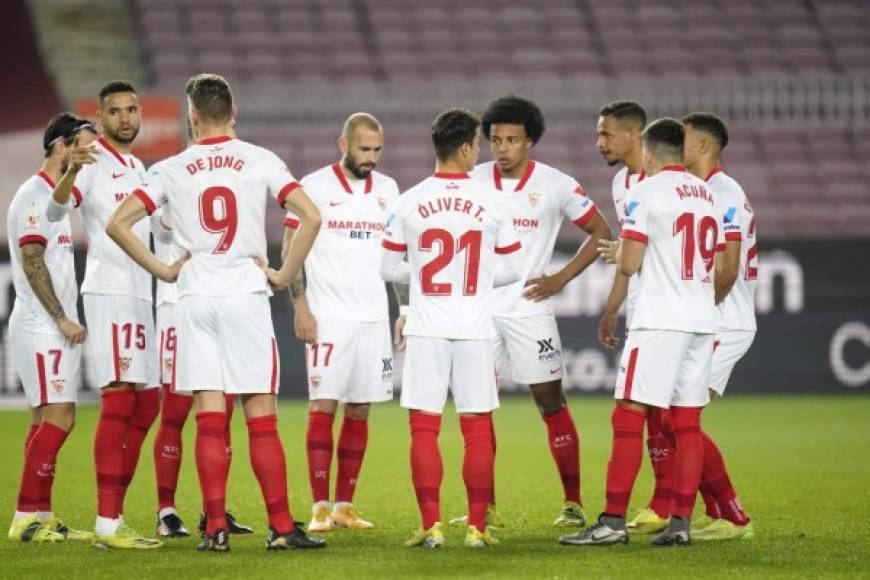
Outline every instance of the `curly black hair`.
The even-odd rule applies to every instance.
[[[542,111],[533,101],[514,95],[509,95],[500,98],[490,103],[483,115],[481,121],[482,132],[485,138],[490,139],[490,129],[492,124],[510,124],[523,125],[527,135],[535,145],[540,140],[544,133],[545,127]]]

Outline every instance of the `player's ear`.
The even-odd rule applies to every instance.
[[[343,135],[337,139],[337,144],[343,157],[348,154],[349,147],[349,143],[346,137]]]

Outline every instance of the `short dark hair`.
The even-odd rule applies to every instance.
[[[720,151],[728,144],[729,136],[727,128],[723,120],[717,115],[711,112],[694,112],[686,115],[682,118],[682,122],[686,125],[690,125],[695,129],[706,132],[716,140]]]
[[[599,112],[600,117],[613,117],[619,121],[626,120],[634,121],[642,128],[646,126],[647,120],[646,112],[640,104],[634,101],[626,100],[616,100],[602,107]]]
[[[63,112],[56,115],[50,119],[44,131],[43,140],[44,153],[46,158],[50,156],[53,146],[57,141],[61,140],[69,146],[80,129],[87,128],[96,133],[95,127],[89,120],[81,118],[70,112]]]
[[[197,113],[206,120],[219,123],[231,120],[234,103],[232,91],[225,78],[216,74],[203,73],[192,76],[186,84],[185,91]]]
[[[126,80],[114,80],[106,83],[99,89],[99,100],[101,104],[107,96],[117,93],[125,92],[138,93],[132,83]]]
[[[480,126],[480,121],[474,114],[467,110],[459,108],[444,110],[434,120],[431,127],[431,136],[437,159],[441,161],[446,161],[464,144],[472,144]]]
[[[655,157],[670,160],[684,160],[685,127],[678,120],[671,118],[661,118],[650,123],[642,133],[642,140],[647,149],[651,151]]]
[[[495,100],[488,106],[481,119],[482,132],[485,138],[490,139],[490,129],[492,124],[508,124],[523,125],[527,135],[535,145],[544,134],[545,126],[542,110],[533,101],[514,95],[509,95]]]

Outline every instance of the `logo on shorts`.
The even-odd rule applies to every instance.
[[[53,391],[57,394],[62,394],[65,388],[65,379],[52,379],[51,383]]]
[[[164,360],[164,367],[167,371],[171,372],[172,371],[174,362],[173,357],[165,357]]]
[[[132,357],[119,357],[119,366],[122,373],[126,373],[130,368],[132,364]]]
[[[552,361],[560,358],[562,354],[561,350],[560,350],[553,345],[554,339],[553,337],[546,339],[541,339],[537,340],[538,348],[538,358],[540,362]]]
[[[382,358],[382,381],[387,381],[392,379],[393,369],[393,361],[392,357]]]
[[[312,375],[309,377],[309,381],[312,388],[316,388],[320,386],[322,379],[323,378],[319,375]]]
[[[529,202],[532,207],[536,206],[540,200],[541,196],[541,194],[537,192],[529,192],[527,196]]]

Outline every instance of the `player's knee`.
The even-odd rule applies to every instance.
[[[330,399],[318,399],[309,401],[309,411],[325,413],[335,415],[338,409],[338,401]]]
[[[531,388],[534,399],[541,415],[550,415],[559,412],[567,403],[560,381],[552,381],[554,382],[534,385]]]
[[[345,417],[347,417],[356,420],[368,420],[371,405],[367,403],[361,404],[346,403],[344,407]]]

